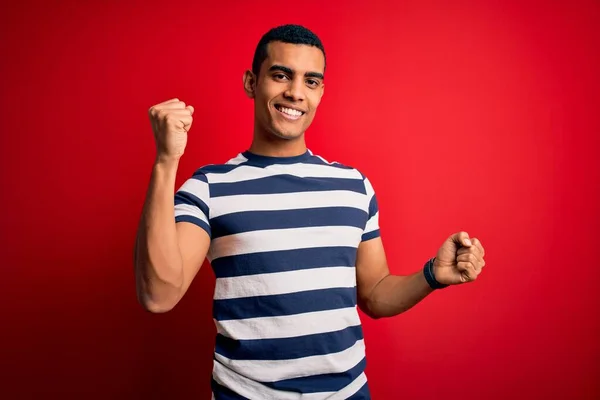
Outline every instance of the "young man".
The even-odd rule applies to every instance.
[[[178,163],[184,152],[195,108],[175,98],[151,107],[149,113],[158,149],[136,243],[137,294],[142,305],[151,312],[168,312],[182,299],[206,257],[216,274],[213,313],[217,329],[212,386],[214,399],[370,399],[365,369],[365,348],[357,306],[373,318],[390,317],[409,309],[437,288],[474,281],[484,265],[484,249],[479,241],[462,232],[452,234],[423,268],[408,276],[390,275],[380,235],[376,195],[367,177],[352,167],[326,161],[307,149],[304,136],[314,117],[324,92],[325,52],[318,37],[302,26],[288,25],[269,30],[258,44],[251,69],[244,74],[244,90],[254,102],[254,135],[251,147],[221,165],[209,165],[199,169],[173,194]]]

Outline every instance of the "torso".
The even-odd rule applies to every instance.
[[[309,152],[302,156],[286,158],[261,157],[245,152],[225,164],[203,167],[200,171],[205,177],[209,187],[208,216],[211,233],[211,246],[207,256],[216,276],[213,311],[217,332],[213,377],[213,391],[217,400],[219,391],[232,391],[241,396],[254,399],[275,398],[279,400],[307,398],[316,399],[369,399],[365,368],[365,349],[361,324],[357,310],[355,265],[357,248],[362,239],[368,216],[369,202],[363,176],[357,170],[335,163],[329,163]]]

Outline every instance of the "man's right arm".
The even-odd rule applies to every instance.
[[[136,287],[139,302],[149,312],[165,312],[171,310],[183,297],[203,263],[210,245],[210,238],[207,232],[195,224],[183,221],[176,223],[173,195],[177,169],[177,165],[173,163],[155,163],[137,233],[135,257]]]
[[[200,208],[191,204],[178,205],[178,211],[174,206],[175,183],[178,165],[187,143],[187,133],[192,124],[193,107],[187,105],[177,99],[171,99],[150,108],[149,113],[157,147],[157,153],[136,237],[134,257],[137,296],[141,305],[147,310],[153,312],[165,312],[170,310],[181,300],[204,261],[210,245],[210,229],[207,218]],[[207,182],[202,182],[192,178],[185,184],[196,190],[201,189],[193,199],[202,207],[206,207]],[[176,212],[187,214],[176,219]]]

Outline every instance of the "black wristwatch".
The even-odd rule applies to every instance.
[[[427,281],[430,287],[435,290],[444,288],[448,286],[447,284],[442,284],[438,282],[435,278],[433,270],[433,265],[435,260],[435,256],[426,262],[426,263],[423,270],[425,278]]]

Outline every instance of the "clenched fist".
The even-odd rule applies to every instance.
[[[153,106],[149,110],[149,116],[155,138],[157,149],[157,158],[160,160],[177,160],[183,155],[187,141],[187,133],[191,127],[193,120],[192,116],[195,109],[191,105],[187,105],[178,99],[174,98]]]
[[[445,241],[438,251],[433,265],[434,275],[437,281],[443,284],[452,285],[475,281],[485,265],[485,250],[480,240],[476,238],[470,238],[467,232],[461,231],[453,234]]]

